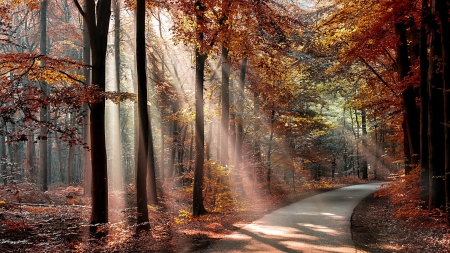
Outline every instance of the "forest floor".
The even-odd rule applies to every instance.
[[[151,232],[138,234],[134,234],[135,214],[134,208],[125,208],[124,206],[134,206],[134,196],[131,189],[128,193],[110,191],[110,205],[108,231],[108,236],[99,240],[92,237],[88,234],[90,210],[89,198],[82,197],[82,187],[53,186],[46,194],[36,189],[35,185],[26,184],[4,187],[0,186],[0,252],[169,252],[185,253],[192,252],[201,252],[216,241],[249,223],[279,208],[316,194],[357,182],[334,183],[327,181],[316,183],[306,182],[294,192],[288,192],[276,187],[272,187],[270,194],[263,194],[264,190],[259,188],[259,193],[238,201],[231,207],[216,205],[216,210],[198,218],[192,218],[186,201],[189,191],[174,190],[159,198],[160,202],[159,206],[149,206]],[[407,222],[394,218],[394,209],[386,197],[380,198],[367,197],[356,209],[352,219],[352,229],[354,240],[360,252],[449,252],[450,239],[441,218],[425,222],[420,228],[409,226]],[[121,205],[117,200],[122,198],[129,202]]]
[[[438,212],[428,217],[417,220],[408,220],[395,218],[396,212],[396,208],[391,202],[389,197],[376,197],[372,193],[362,201],[354,210],[351,221],[352,236],[357,248],[357,252],[384,253],[397,252],[415,252],[419,253],[428,252],[450,252],[450,234],[445,225],[444,214]]]

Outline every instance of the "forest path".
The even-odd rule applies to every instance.
[[[364,197],[376,191],[382,183],[372,183],[345,187],[320,194],[307,198],[285,207],[281,208],[246,226],[234,233],[227,236],[203,252],[296,252],[356,252],[351,233],[350,224],[351,217],[353,210]]]

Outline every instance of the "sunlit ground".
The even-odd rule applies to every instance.
[[[355,250],[350,231],[350,216],[353,209],[365,195],[367,190],[360,186],[353,186],[348,188],[343,188],[336,191],[327,192],[301,201],[280,209],[244,227],[235,233],[226,237],[208,252],[320,252],[354,252]],[[368,190],[370,191],[375,190],[375,185]],[[344,198],[348,195],[352,196],[352,198]]]

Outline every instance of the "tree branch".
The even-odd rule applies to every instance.
[[[86,21],[86,14],[79,3],[78,0],[73,0],[74,3],[79,12],[83,17]]]
[[[362,62],[371,70],[384,85],[392,92],[395,97],[399,98],[399,97],[394,90],[390,86],[369,63],[366,62],[364,58],[360,57],[359,57]]]

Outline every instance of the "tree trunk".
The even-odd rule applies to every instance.
[[[429,94],[428,87],[428,69],[429,65],[428,58],[428,38],[427,25],[429,21],[429,10],[428,1],[422,1],[421,19],[422,19],[420,31],[420,102],[420,166],[422,170],[421,177],[421,187],[422,185],[421,199],[425,201],[424,206],[428,206],[429,194],[429,169],[428,164],[429,160],[428,139],[428,98]]]
[[[138,86],[138,103],[139,125],[139,140],[137,161],[136,176],[137,204],[137,224],[136,231],[139,232],[143,230],[149,231],[150,227],[148,214],[147,201],[146,183],[147,175],[147,160],[149,144],[149,119],[147,109],[147,83],[146,68],[145,31],[145,0],[137,0],[136,19],[136,57]]]
[[[36,172],[34,168],[34,164],[33,160],[34,156],[34,135],[33,131],[28,131],[27,146],[27,166],[30,174],[30,178],[29,178],[31,182],[37,183],[36,180]]]
[[[450,120],[450,71],[450,29],[448,19],[449,13],[448,15],[450,1],[436,1],[437,6],[436,6],[439,13],[440,22],[441,26],[441,33],[442,57],[444,88],[444,124],[445,154],[445,191],[446,201],[445,205],[446,213],[446,218],[447,226],[450,226],[450,213],[449,215],[450,207],[450,130],[449,126]]]
[[[409,160],[412,166],[417,165],[419,160],[420,145],[419,130],[419,121],[417,115],[417,109],[415,101],[416,98],[413,86],[409,83],[402,93],[403,102],[407,135],[404,137],[408,139],[410,154]],[[410,65],[408,53],[407,32],[405,22],[402,18],[395,25],[395,32],[399,39],[397,43],[396,61],[397,65],[397,71],[399,76],[399,80],[402,81],[407,77],[410,70]],[[406,173],[409,173],[412,168],[408,166]]]
[[[271,174],[272,170],[271,163],[271,157],[273,142],[274,129],[275,119],[275,110],[272,110],[271,114],[270,125],[270,134],[269,145],[267,153],[267,186],[269,191],[270,191],[271,179]]]
[[[170,154],[168,166],[168,178],[172,178],[174,175],[175,165],[175,159],[177,152],[179,144],[179,127],[178,120],[173,120],[172,122],[171,120],[172,130],[172,144],[170,150]],[[172,114],[175,115],[178,113],[179,109],[179,102],[177,101],[173,101],[172,106]]]
[[[161,108],[160,112],[161,118],[160,122],[161,128],[160,136],[161,140],[160,159],[159,165],[160,167],[160,178],[161,182],[164,182],[165,178],[165,147],[166,149],[165,141],[165,137],[166,127],[167,123],[164,120],[165,115],[164,114],[164,108]]]
[[[48,188],[47,175],[48,177],[47,164],[48,163],[47,156],[47,127],[42,126],[40,130],[40,139],[39,143],[40,153],[40,178],[39,183],[42,191],[46,191]],[[46,22],[47,14],[47,0],[43,0],[40,4],[40,25],[41,23],[40,32],[40,55],[47,55],[47,27]],[[48,109],[46,105],[40,109],[40,120],[45,122],[47,119],[47,113]],[[47,94],[47,85],[43,82],[43,86]]]
[[[231,65],[228,58],[228,50],[222,45],[222,53],[221,57],[222,65],[222,82],[221,99],[222,103],[221,120],[221,152],[220,157],[222,166],[227,166],[229,157],[228,156],[228,146],[229,124],[230,100],[229,95],[230,77],[230,73]]]
[[[109,103],[108,110],[111,116],[108,120],[109,124],[108,133],[109,137],[110,163],[109,173],[111,177],[110,186],[114,189],[121,189],[122,187],[124,172],[122,166],[121,157],[123,157],[122,146],[122,139],[120,127],[120,104]],[[120,81],[121,73],[121,63],[120,40],[120,28],[121,24],[120,17],[120,0],[112,0],[112,5],[114,20],[114,86],[109,88],[113,91],[121,92],[121,79]]]
[[[70,145],[69,143],[68,147],[67,162],[67,180],[69,185],[73,185],[74,181],[74,153],[75,149],[74,145]],[[74,115],[67,115],[67,117],[70,117],[70,125],[73,126],[75,125],[75,120]]]
[[[431,40],[429,54],[428,91],[428,149],[429,153],[428,157],[429,161],[428,165],[429,171],[429,200],[428,205],[429,209],[438,208],[445,205],[445,184],[444,180],[445,162],[445,142],[442,138],[444,135],[444,127],[442,123],[444,120],[444,98],[442,73],[437,71],[442,57],[441,35],[438,31],[440,26],[436,23],[432,24],[430,22]],[[433,14],[437,14],[437,10],[432,10]]]
[[[235,160],[236,137],[236,110],[231,107],[230,109],[229,120],[229,145],[231,145],[230,151],[231,151],[228,159],[230,164],[234,164]],[[229,98],[230,104],[234,105],[236,104],[234,92],[233,91],[235,90],[233,86],[234,86],[233,80],[230,80],[229,85],[230,89]]]
[[[67,183],[67,182],[64,176],[64,168],[62,156],[62,148],[61,141],[59,137],[57,132],[54,132],[55,139],[55,143],[57,148],[58,158],[59,169],[60,177],[62,183]]]
[[[182,132],[181,133],[181,137],[178,150],[177,161],[177,170],[178,176],[182,176],[184,171],[183,170],[184,164],[183,166],[184,154],[184,146],[187,130],[187,129],[189,125],[188,124],[183,127],[181,127]]]
[[[248,59],[244,58],[242,61],[240,71],[238,90],[237,101],[237,119],[236,117],[237,127],[236,141],[235,168],[236,170],[240,170],[241,162],[242,164],[243,150],[243,130],[244,132],[243,123],[243,119],[244,103],[245,95],[244,91],[245,85],[245,78],[247,66]]]
[[[194,134],[195,129],[193,125],[191,127],[191,134],[189,150],[188,170],[188,172],[192,171],[192,162],[194,157],[193,156],[194,139],[195,133]],[[208,157],[208,144],[206,144],[207,149],[206,152],[206,159],[209,160]],[[189,185],[191,182],[191,181],[192,180],[189,179],[185,180],[187,184],[185,185]],[[209,135],[208,138],[209,138],[212,136],[208,134]],[[210,124],[211,126],[211,123]]]
[[[92,185],[92,203],[90,227],[91,232],[98,236],[106,236],[106,230],[98,230],[99,225],[108,223],[108,192],[107,169],[107,162],[105,134],[105,100],[103,97],[99,102],[91,104],[90,124],[91,144]],[[86,0],[86,6],[84,12],[77,0],[73,0],[86,22],[88,28],[92,57],[92,83],[98,86],[101,91],[105,91],[105,68],[107,45],[109,23],[111,14],[111,0]]]
[[[365,110],[361,110],[361,118],[362,136],[362,141],[363,147],[367,149],[367,139],[366,141],[367,135],[367,129],[366,124],[367,126],[366,119],[366,114]],[[362,178],[363,180],[367,180],[368,178],[368,168],[367,159],[364,155],[364,157],[362,157],[362,167],[361,165],[362,173]],[[376,149],[376,144],[375,147]]]
[[[92,167],[90,153],[89,149],[85,147],[82,152],[83,152],[83,158],[84,190],[84,196],[92,196]],[[89,38],[88,30],[86,20],[83,19],[83,64],[87,65],[91,65],[91,54]],[[90,147],[90,128],[89,130],[90,122],[90,110],[88,104],[83,104],[83,110],[87,111],[83,121],[83,139],[87,146]],[[87,85],[91,85],[91,71],[87,68],[83,68],[83,74],[86,80],[85,81]],[[86,0],[84,0],[84,8],[86,8]]]
[[[204,73],[204,69],[205,63],[207,56],[206,54],[202,54],[196,49],[196,63],[195,86],[195,99],[196,115],[195,119],[196,125],[196,146],[195,167],[194,174],[193,209],[193,216],[197,217],[206,213],[203,202],[203,185],[204,163],[204,118],[203,93]],[[196,2],[196,6],[201,6],[200,1],[198,0]]]
[[[196,217],[207,213],[203,203],[203,186],[204,164],[204,102],[203,95],[204,77],[205,63],[207,58],[207,54],[200,52],[201,48],[196,48],[195,53],[195,109],[196,113],[195,120],[195,126],[196,138],[195,145],[196,149],[194,175],[193,196],[193,216]],[[201,0],[195,0],[194,9],[197,23],[199,26],[198,31],[198,39],[203,40],[204,35],[202,29],[204,25],[204,14],[205,8],[202,4]]]
[[[260,126],[259,118],[260,108],[258,96],[258,95],[255,91],[254,96],[254,104],[253,117],[255,121],[254,124],[255,139],[254,140],[254,158],[255,156],[254,162],[256,169],[256,178],[259,183],[263,183],[263,177],[264,171],[263,173],[262,157],[260,144],[258,136],[259,136]]]
[[[7,169],[6,165],[7,161],[6,150],[6,139],[4,135],[0,135],[0,181],[1,181],[6,184],[7,182],[6,177],[7,173]],[[3,129],[5,127],[2,127],[2,131]]]
[[[152,127],[151,123],[152,125],[151,117],[147,115],[148,121],[148,158],[147,156],[148,162],[148,179],[147,177],[148,185],[148,193],[147,195],[148,203],[152,205],[157,205],[158,203],[157,195],[156,176],[156,166],[154,148],[153,140]],[[147,113],[151,111],[150,109],[150,105],[148,105],[147,108],[148,112]],[[145,92],[148,92],[147,88]],[[145,55],[145,50],[144,53]]]

